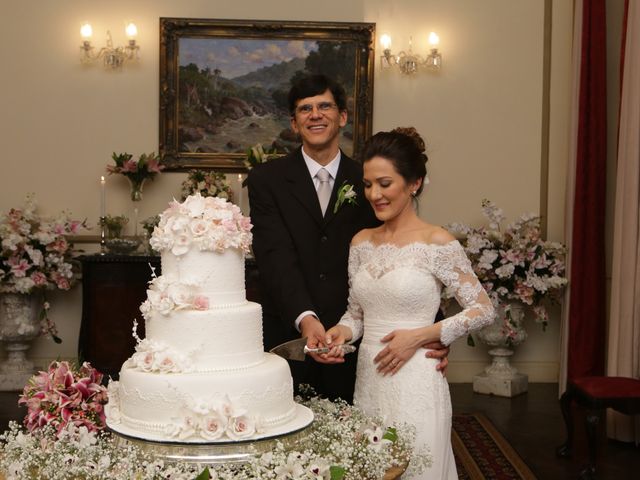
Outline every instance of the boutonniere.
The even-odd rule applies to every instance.
[[[345,181],[339,189],[337,195],[337,199],[334,208],[334,215],[343,203],[351,204],[352,205],[357,205],[357,201],[356,198],[357,194],[354,189],[353,185],[349,184]]]

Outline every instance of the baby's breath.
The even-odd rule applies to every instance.
[[[432,465],[429,453],[413,451],[414,429],[406,425],[397,425],[392,430],[378,418],[368,416],[358,409],[342,401],[333,402],[315,397],[295,399],[313,410],[315,418],[307,433],[292,449],[279,441],[273,450],[240,465],[209,465],[204,477],[218,480],[246,480],[251,479],[366,480],[381,479],[390,467],[410,464],[409,471],[416,473]],[[114,478],[148,480],[165,479],[194,479],[203,473],[203,467],[182,463],[168,463],[129,444],[125,445],[118,444],[115,437],[105,432],[91,432],[69,424],[61,434],[50,427],[27,433],[13,421],[6,432],[0,436],[0,471],[6,475],[7,480],[32,478],[63,479],[101,479]],[[385,432],[385,441],[373,442],[367,433],[376,429]]]

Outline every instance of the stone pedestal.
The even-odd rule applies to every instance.
[[[0,373],[0,391],[9,392],[9,391],[22,392],[24,388],[28,381],[34,373],[34,372],[23,374],[12,374]]]
[[[518,373],[509,378],[493,376],[485,372],[477,375],[473,377],[473,391],[482,394],[487,394],[505,397],[513,397],[527,392],[528,388],[528,376],[524,374]]]
[[[0,363],[0,391],[21,391],[35,371],[34,365],[26,356],[26,352],[30,347],[31,341],[37,337],[39,332],[38,308],[40,300],[36,295],[29,295],[10,293],[3,293],[0,297],[0,343],[4,344],[8,357]]]
[[[528,376],[520,373],[509,362],[514,353],[513,348],[521,343],[526,339],[527,335],[522,325],[524,314],[522,306],[517,304],[502,305],[497,310],[496,319],[494,323],[484,328],[478,332],[478,338],[484,343],[491,347],[488,352],[492,359],[492,363],[482,373],[473,377],[473,389],[476,393],[496,395],[506,397],[512,397],[528,391]]]

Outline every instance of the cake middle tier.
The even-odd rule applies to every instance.
[[[244,301],[245,303],[228,308],[216,308],[202,311],[192,310],[174,310],[165,315],[159,312],[151,312],[145,319],[146,337],[144,343],[154,345],[156,350],[162,349],[183,359],[183,363],[189,366],[189,371],[202,372],[239,369],[260,363],[263,359],[262,320],[261,307],[258,303]],[[175,363],[177,359],[170,359]]]

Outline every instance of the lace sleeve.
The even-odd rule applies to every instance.
[[[454,293],[456,299],[463,309],[460,313],[442,320],[441,341],[444,345],[449,345],[456,339],[491,323],[494,318],[494,308],[488,296],[473,271],[472,266],[461,245],[456,240],[433,250],[432,272],[440,281]]]
[[[349,293],[347,310],[343,315],[338,323],[347,327],[352,331],[352,340],[348,343],[352,343],[358,340],[363,334],[363,314],[362,309],[353,296],[352,287],[353,278],[360,264],[359,248],[352,246],[349,253],[348,269],[349,281]]]

